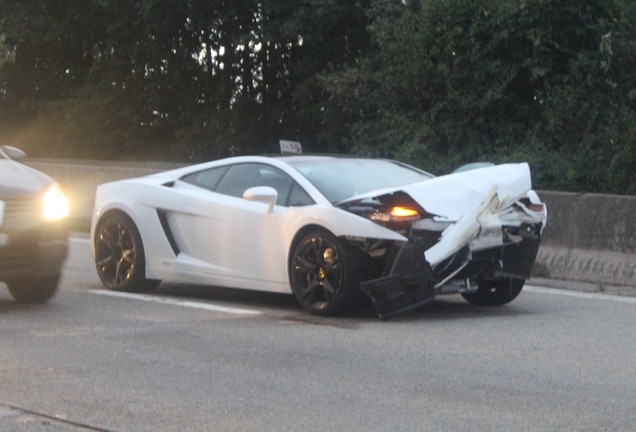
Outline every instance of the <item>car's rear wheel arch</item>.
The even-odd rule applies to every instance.
[[[95,227],[94,236],[92,240],[95,251],[95,261],[97,272],[105,286],[109,289],[121,291],[146,291],[155,288],[161,281],[146,279],[145,274],[145,252],[142,238],[138,228],[132,217],[122,210],[118,209],[114,209],[108,211],[101,216]],[[100,268],[100,262],[106,258],[100,255],[100,236],[104,233],[104,229],[110,225],[121,225],[125,231],[125,235],[132,243],[131,249],[135,252],[131,263],[134,268],[125,280],[118,282],[117,280],[121,275],[114,275],[116,280],[109,280],[111,275],[105,270]],[[121,273],[118,268],[114,273]],[[113,259],[110,264],[114,263]]]
[[[96,224],[96,230],[95,230],[97,233],[97,228],[102,225],[107,218],[114,214],[120,214],[121,216],[126,217],[132,220],[132,219],[127,212],[121,209],[115,208],[116,209],[112,209],[108,210],[101,215],[98,220]]]
[[[136,222],[133,219],[126,211],[116,208],[118,209],[112,209],[107,211],[100,216],[98,221],[95,225],[95,229],[91,241],[94,247],[96,247],[98,238],[100,231],[104,224],[108,222],[111,218],[116,217],[120,217],[129,221],[138,230]],[[142,243],[143,246],[143,240]]]

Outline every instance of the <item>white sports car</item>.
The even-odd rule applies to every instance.
[[[459,293],[469,302],[480,305],[502,305],[513,300],[520,293],[534,263],[546,217],[546,208],[531,188],[530,171],[526,163],[500,165],[437,177],[411,166],[391,160],[306,155],[302,156],[247,156],[218,160],[143,177],[102,184],[97,189],[91,232],[93,254],[98,275],[107,289],[139,291],[155,288],[162,280],[294,294],[303,307],[315,315],[336,315],[363,298],[361,291],[371,299],[381,319],[424,305],[439,294]]]

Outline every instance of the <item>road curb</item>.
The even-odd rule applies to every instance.
[[[550,288],[574,291],[590,293],[598,293],[621,296],[632,297],[636,297],[636,287],[628,286],[599,283],[594,283],[566,280],[539,278],[529,278],[525,284],[529,285]]]

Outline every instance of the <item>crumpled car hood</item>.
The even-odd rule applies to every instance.
[[[531,189],[531,177],[528,163],[517,163],[515,164],[505,164],[436,177],[431,179],[405,186],[374,191],[347,199],[338,205],[370,198],[374,198],[401,191],[409,195],[425,210],[430,214],[437,216],[440,220],[457,221],[467,214],[472,213],[482,204],[494,187],[499,199],[499,208],[504,208],[512,204]]]
[[[346,202],[361,202],[372,199],[386,206],[401,205],[401,201],[409,205],[419,205],[427,214],[423,216],[434,223],[423,229],[439,228],[439,235],[432,246],[410,241],[401,247],[400,252],[406,257],[393,263],[389,273],[380,278],[366,281],[361,284],[361,289],[372,301],[380,317],[384,318],[413,309],[429,301],[449,282],[470,264],[473,251],[502,247],[504,243],[503,216],[520,224],[527,218],[531,223],[540,225],[545,223],[545,210],[539,212],[527,211],[519,199],[528,193],[531,203],[533,195],[538,200],[531,188],[530,170],[527,163],[494,166],[451,174],[396,188],[380,190],[352,198]],[[425,264],[420,260],[423,252]],[[517,201],[517,210],[512,211]]]

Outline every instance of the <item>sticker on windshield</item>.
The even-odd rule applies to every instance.
[[[0,226],[2,226],[3,222],[4,211],[5,205],[4,201],[0,201]]]

